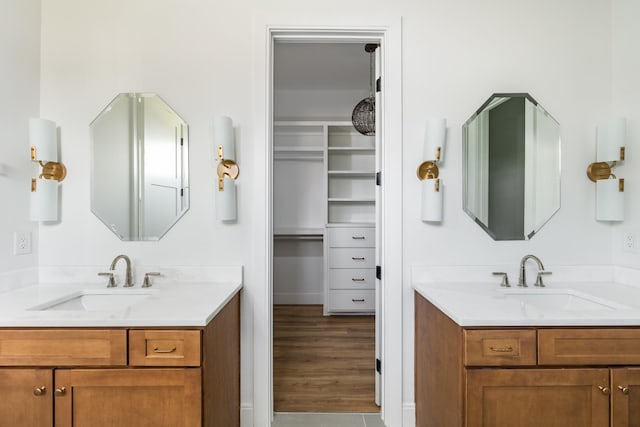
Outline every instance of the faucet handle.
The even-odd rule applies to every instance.
[[[159,272],[147,272],[149,273],[145,273],[145,274],[142,286],[140,287],[145,288],[153,286],[150,280],[150,276],[159,276],[162,274]]]
[[[491,274],[498,276],[502,276],[502,280],[500,286],[503,287],[510,287],[509,279],[508,278],[508,274],[505,272],[494,272]]]
[[[116,285],[113,272],[100,272],[99,271],[98,276],[108,276],[108,280],[107,287],[108,288],[116,287],[118,285]]]
[[[550,275],[553,273],[552,272],[542,270],[544,271],[539,271],[537,274],[536,282],[535,282],[534,286],[539,287],[545,287],[543,280],[543,276],[546,275]]]

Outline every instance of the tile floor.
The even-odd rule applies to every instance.
[[[318,414],[312,413],[276,413],[271,427],[385,427],[381,419],[379,414],[349,414],[327,413]]]

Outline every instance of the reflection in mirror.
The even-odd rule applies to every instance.
[[[161,98],[154,94],[121,93],[90,123],[91,139],[91,208],[93,213],[122,240],[159,240],[189,208],[188,155],[188,126]]]
[[[463,126],[463,209],[495,240],[526,240],[532,238],[560,207],[560,127],[557,121],[551,116],[528,94],[493,94]]]

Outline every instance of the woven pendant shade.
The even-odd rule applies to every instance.
[[[360,101],[355,107],[352,114],[352,121],[353,125],[357,131],[364,135],[370,136],[371,135],[375,135],[375,97],[371,96]]]
[[[374,53],[378,45],[376,44],[366,44],[364,50],[370,54],[370,95],[359,102],[355,107],[352,113],[352,123],[356,130],[360,133],[368,136],[375,135],[375,96],[373,90],[374,68]]]

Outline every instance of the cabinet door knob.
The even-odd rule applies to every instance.
[[[618,388],[623,394],[628,395],[630,390],[629,389],[628,387],[622,386],[618,386]]]
[[[33,392],[34,396],[41,396],[46,394],[46,388],[45,386],[41,386],[41,387],[34,388]]]
[[[352,239],[355,240],[365,240],[365,236],[352,236]]]
[[[357,261],[364,261],[365,259],[365,257],[354,257],[356,256],[352,257],[352,260]]]
[[[608,387],[604,386],[598,386],[598,389],[605,395],[609,395],[610,393],[610,389]]]
[[[57,396],[64,396],[66,393],[66,389],[65,387],[55,388],[54,395]]]

